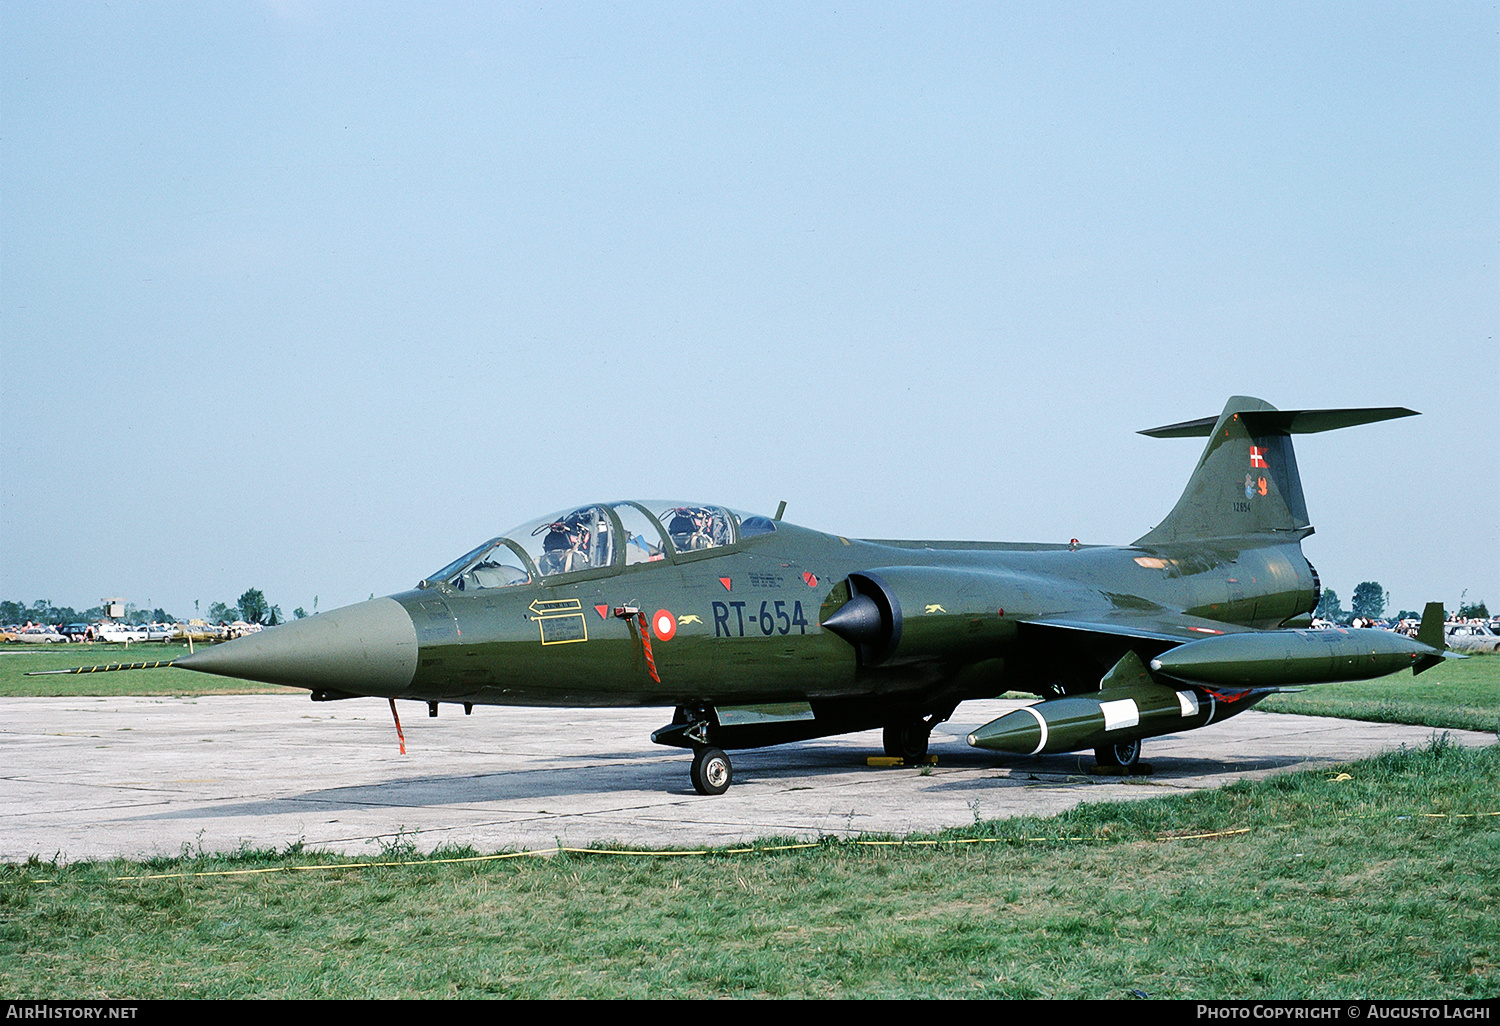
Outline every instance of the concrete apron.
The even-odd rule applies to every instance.
[[[1284,770],[1324,767],[1402,746],[1423,746],[1436,731],[1429,728],[1252,712],[1200,730],[1146,741],[1142,758],[1155,773],[1129,778],[1091,776],[1092,754],[1014,757],[970,749],[964,734],[1025,702],[968,702],[933,735],[931,768],[869,768],[864,760],[881,754],[879,731],[732,753],[735,777],[728,794],[708,799],[691,790],[688,752],[652,745],[648,734],[670,720],[670,709],[597,710],[478,707],[470,717],[448,704],[431,720],[420,702],[399,703],[408,754],[401,756],[388,706],[373,698],[315,705],[301,694],[254,696],[0,699],[0,858],[77,860],[284,847],[299,841],[312,849],[375,857],[400,837],[424,852],[445,844],[468,844],[483,852],[587,845],[601,841],[672,847],[721,846],[769,838],[925,833],[989,818],[1058,812],[1077,804],[1185,793]],[[1446,731],[1455,743],[1478,746],[1496,743],[1493,734]]]

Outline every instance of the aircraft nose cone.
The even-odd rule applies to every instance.
[[[391,598],[380,598],[288,623],[258,633],[201,650],[174,663],[178,667],[225,676],[315,690],[328,689],[380,696],[398,694],[412,683],[417,663],[418,643],[414,626],[404,607]]]

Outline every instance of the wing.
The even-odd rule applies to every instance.
[[[1022,622],[1026,629],[1044,628],[1085,632],[1096,635],[1153,640],[1176,645],[1221,635],[1255,632],[1250,628],[1180,613],[1124,611],[1104,613],[1086,612],[1053,614]]]

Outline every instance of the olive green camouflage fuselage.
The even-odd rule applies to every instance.
[[[1313,572],[1295,543],[1136,548],[851,541],[780,522],[777,529],[701,558],[582,573],[536,585],[467,592],[435,586],[392,596],[412,617],[420,647],[414,678],[393,697],[475,703],[576,706],[747,704],[793,701],[868,702],[927,707],[1014,690],[1040,694],[1091,689],[1129,643],[1119,636],[1031,626],[1031,621],[1060,614],[1082,621],[1168,612],[1266,630],[1311,611],[1318,597]],[[849,599],[848,576],[871,571],[890,587],[900,604],[901,634],[894,651],[876,665],[862,665],[855,647],[819,624]],[[623,606],[646,612],[659,683],[650,677],[638,621],[614,615]],[[670,633],[654,629],[660,615],[673,618]],[[1150,655],[1172,644],[1146,641]]]

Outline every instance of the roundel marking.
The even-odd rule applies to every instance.
[[[677,631],[677,622],[675,617],[669,610],[661,609],[652,616],[652,624],[653,632],[659,641],[670,641]]]

